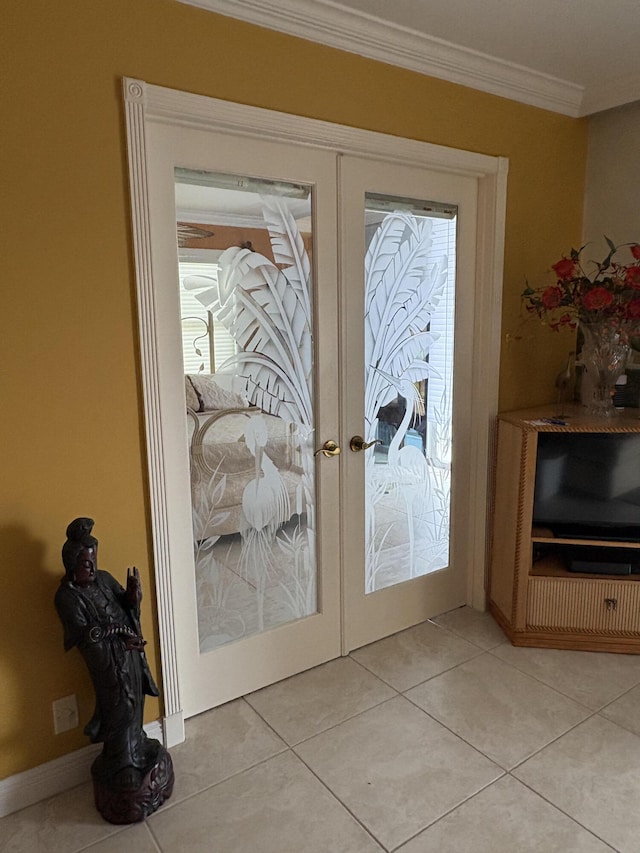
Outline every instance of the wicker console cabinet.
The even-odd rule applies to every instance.
[[[548,407],[501,414],[498,419],[498,429],[488,606],[514,645],[631,653],[640,653],[640,574],[629,575],[569,572],[567,558],[579,546],[581,553],[596,548],[603,566],[602,554],[615,556],[614,552],[636,555],[631,549],[640,549],[640,542],[591,538],[588,529],[586,538],[564,538],[551,530],[532,526],[539,436],[543,433],[640,433],[640,410],[628,409],[609,419],[589,418],[578,405],[564,408],[566,425],[547,423],[543,419],[556,417],[557,408]],[[630,472],[639,470],[635,462],[624,469]],[[637,521],[640,527],[640,503]]]

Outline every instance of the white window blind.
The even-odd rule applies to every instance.
[[[198,373],[213,373],[230,357],[236,353],[237,348],[233,339],[223,324],[210,314],[197,298],[198,290],[186,290],[183,283],[187,276],[207,276],[217,280],[218,265],[214,263],[179,261],[179,271],[180,313],[181,313],[184,372],[193,374]],[[213,352],[211,346],[213,342]]]
[[[426,407],[427,425],[427,456],[443,463],[451,463],[451,426],[453,382],[455,303],[456,256],[456,218],[448,219],[432,219],[432,236],[433,244],[429,259],[436,265],[444,255],[447,259],[447,281],[442,297],[431,319],[430,328],[432,332],[437,334],[438,338],[432,345],[429,352],[429,363],[432,370],[428,383]]]

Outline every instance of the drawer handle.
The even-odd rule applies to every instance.
[[[604,599],[606,607],[608,611],[615,611],[617,608],[617,599],[613,598],[606,598]]]

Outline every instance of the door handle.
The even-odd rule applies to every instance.
[[[339,455],[341,451],[341,449],[337,443],[333,440],[327,440],[323,445],[323,446],[314,452],[314,457],[321,453],[327,457],[331,457]]]
[[[353,452],[359,452],[367,449],[377,444],[382,444],[383,442],[377,439],[369,442],[365,442],[362,436],[357,435],[352,437],[349,444],[350,448]]]

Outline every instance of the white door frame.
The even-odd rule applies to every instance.
[[[486,531],[492,424],[497,412],[502,282],[508,160],[353,128],[173,90],[128,78],[123,79],[126,120],[138,309],[155,572],[163,689],[165,740],[169,747],[184,740],[184,723],[178,677],[172,582],[169,561],[167,499],[159,400],[158,343],[156,334],[147,171],[146,128],[154,123],[210,130],[313,147],[473,177],[478,181],[478,225],[476,267],[476,319],[474,333],[474,360],[471,420],[476,426],[470,450],[469,490],[471,510],[469,535],[471,563],[467,586],[467,602],[478,610],[485,608]]]

